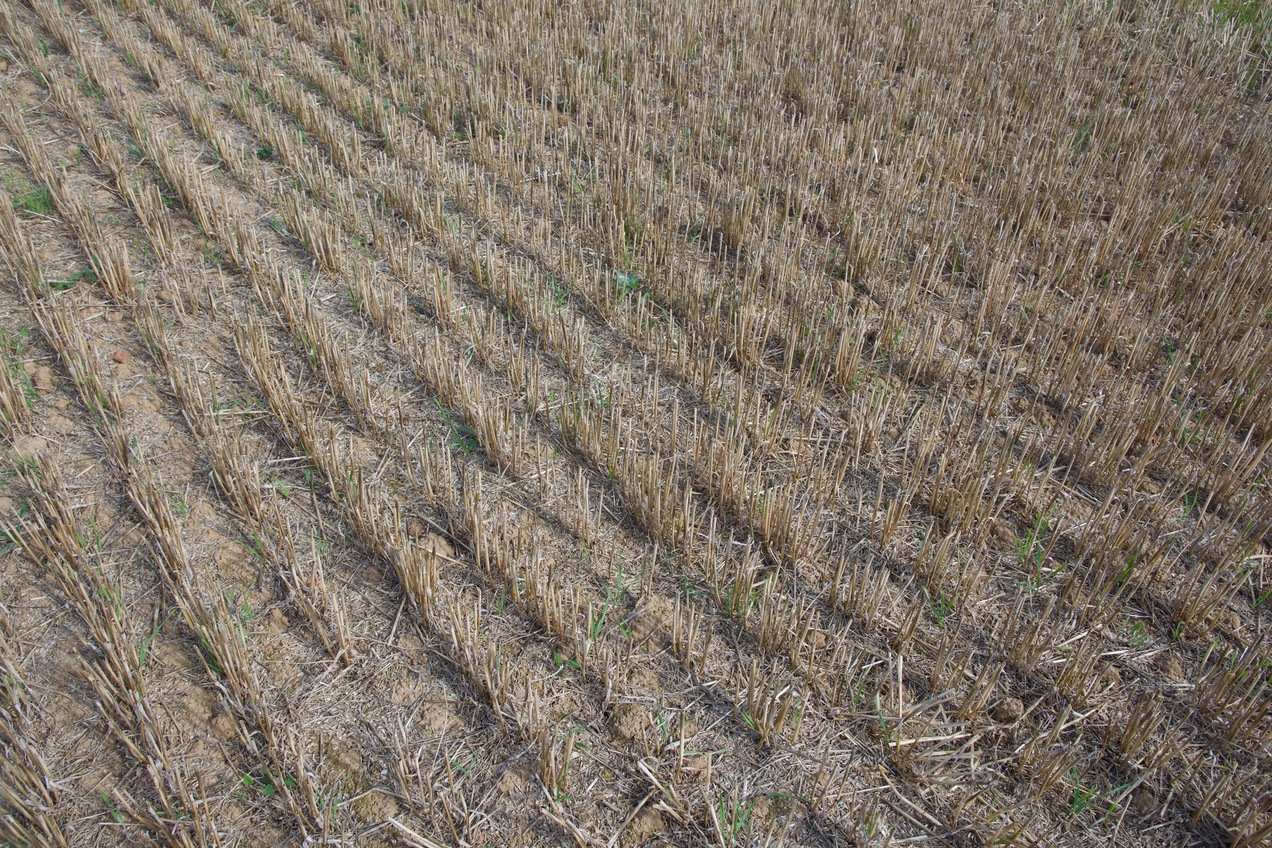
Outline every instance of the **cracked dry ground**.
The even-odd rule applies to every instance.
[[[267,0],[28,0],[0,4],[0,429],[6,454],[0,496],[0,842],[23,845],[1256,845],[1272,837],[1271,692],[1272,248],[1270,22],[1253,3],[843,5],[691,2],[680,8]]]

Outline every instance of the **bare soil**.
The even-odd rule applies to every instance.
[[[1272,20],[1259,3],[573,4],[192,0],[28,0],[0,5],[0,542],[0,843],[19,845],[1212,845],[1253,846],[1272,839],[1272,283]]]

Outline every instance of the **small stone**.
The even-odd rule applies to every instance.
[[[998,722],[1006,724],[1018,721],[1024,715],[1024,705],[1021,699],[1013,697],[1005,697],[992,708],[992,716]]]
[[[128,351],[121,349],[114,351],[112,358],[117,364],[126,364],[131,359],[131,355]]]
[[[1167,678],[1174,680],[1183,680],[1186,674],[1186,669],[1182,660],[1176,655],[1172,653],[1165,653],[1158,658],[1157,667]]]

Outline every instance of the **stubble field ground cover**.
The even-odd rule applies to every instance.
[[[1272,14],[1259,2],[569,4],[395,0],[30,0],[0,4],[0,429],[6,453],[0,504],[0,842],[21,845],[780,845],[1262,845],[1272,838],[1272,281]]]

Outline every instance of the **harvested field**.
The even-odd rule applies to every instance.
[[[0,844],[225,846],[1262,845],[1272,841],[1272,13],[1259,0],[955,3],[448,3],[429,0],[0,0],[0,632]]]

